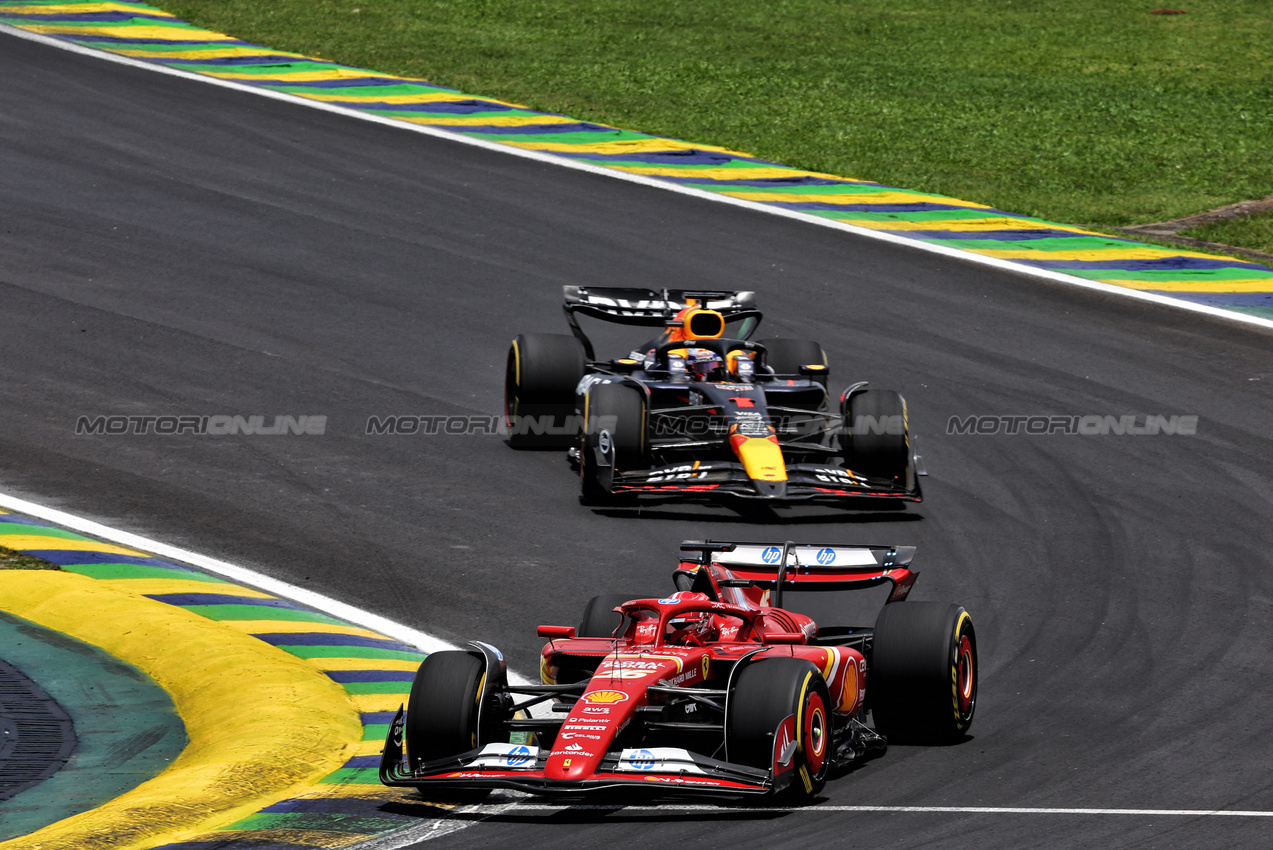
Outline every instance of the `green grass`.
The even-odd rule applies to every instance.
[[[59,570],[62,568],[57,565],[39,558],[33,557],[11,549],[0,547],[0,570],[11,569],[38,570]]]
[[[764,0],[154,0],[164,8],[203,26],[271,46],[430,81],[583,119],[740,150],[790,165],[955,196],[1053,220],[1098,226],[1117,226],[1171,219],[1273,192],[1273,18],[1267,0],[1190,0],[1183,15],[1153,15],[1154,1],[1070,0],[1045,4],[1023,0]]]
[[[1249,248],[1269,254],[1273,254],[1273,212],[1243,218],[1217,222],[1183,231],[1181,235],[1227,245],[1236,245]]]

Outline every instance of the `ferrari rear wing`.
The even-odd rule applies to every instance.
[[[683,567],[712,566],[716,583],[722,587],[755,587],[775,592],[774,607],[780,607],[782,589],[819,590],[844,590],[890,583],[894,586],[888,601],[899,601],[907,595],[919,573],[908,568],[916,552],[915,546],[784,543],[731,542],[706,540],[681,542],[681,562]]]

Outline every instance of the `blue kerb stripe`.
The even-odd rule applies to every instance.
[[[766,167],[788,168],[790,167],[753,157],[692,149],[636,153],[616,153],[612,154],[563,151],[554,154],[573,159],[594,160],[598,162],[640,162],[652,165],[724,165],[734,162],[743,162]]]
[[[210,593],[171,593],[148,595],[148,597],[157,601],[177,606],[218,605],[250,605],[264,607],[297,610],[309,610],[288,601],[272,597],[266,598]]]
[[[422,657],[426,654],[415,647],[394,640],[366,638],[362,636],[321,632],[305,633],[286,633],[261,633],[254,636],[272,645],[279,646],[289,645],[296,646],[338,646],[361,647],[415,653]]]
[[[181,567],[146,557],[127,556],[112,553],[76,550],[49,549],[47,550],[25,550],[27,554],[64,566],[109,563],[118,563],[150,566],[169,567],[175,570],[184,570]]]
[[[36,21],[50,23],[67,22],[65,23],[124,22],[135,20],[146,21],[157,21],[167,23],[183,23],[169,15],[149,14],[140,9],[135,12],[108,11],[102,12],[50,13],[24,13],[19,16],[13,16],[24,22]],[[3,7],[0,7],[0,16],[3,16]]]
[[[1038,267],[1073,270],[1112,270],[1135,271],[1184,270],[1206,270],[1228,268],[1243,268],[1251,266],[1243,262],[1173,256],[1159,259],[1137,259],[1094,261],[1076,260],[1050,260],[1046,258],[1019,259],[1015,261]]]

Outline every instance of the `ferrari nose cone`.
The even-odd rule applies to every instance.
[[[752,482],[759,495],[766,498],[780,499],[786,497],[787,481],[783,480],[776,481],[760,480],[753,480]]]

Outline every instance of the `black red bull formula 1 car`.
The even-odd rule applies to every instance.
[[[849,385],[834,402],[829,392],[827,356],[817,341],[794,339],[749,340],[762,318],[752,292],[630,289],[566,286],[564,307],[572,334],[518,334],[507,357],[505,389],[506,423],[513,446],[562,445],[578,463],[584,502],[604,503],[622,495],[665,494],[781,500],[875,497],[918,502],[922,497],[918,476],[925,473],[910,439],[906,402],[897,392],[868,389],[866,381]],[[580,326],[579,316],[614,324],[659,328],[661,333],[624,357],[597,360],[592,341]]]
[[[884,752],[888,739],[945,744],[963,739],[973,718],[977,695],[977,643],[970,615],[958,605],[905,601],[917,575],[909,567],[915,547],[726,543],[684,542],[672,596],[643,599],[601,596],[589,601],[579,627],[542,626],[541,684],[509,684],[502,653],[485,643],[472,642],[467,650],[433,653],[419,666],[405,710],[399,709],[385,741],[379,779],[389,786],[415,786],[425,793],[500,788],[547,794],[576,795],[599,791],[734,798],[767,797],[799,802],[816,796],[833,770]],[[889,583],[892,589],[873,626],[825,626],[781,606],[784,591],[859,589]]]

